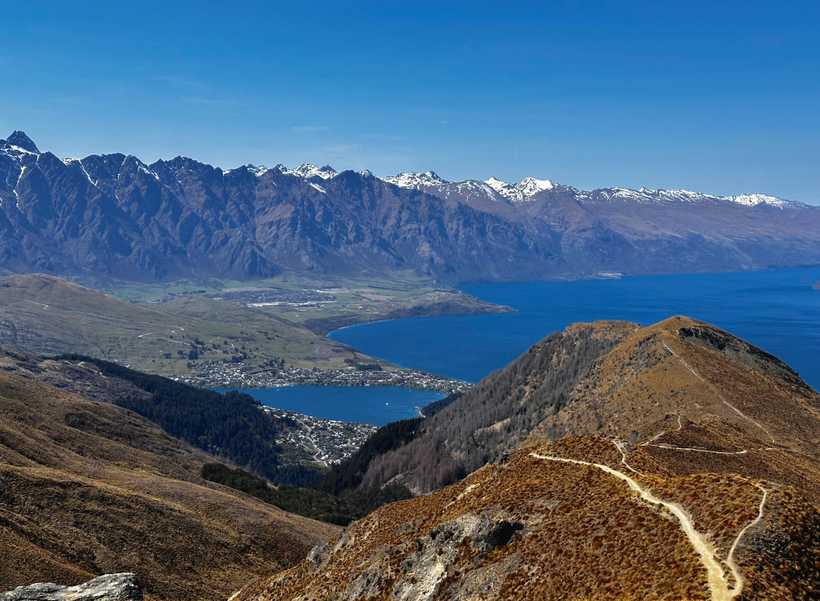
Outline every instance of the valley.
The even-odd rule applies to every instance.
[[[276,564],[258,564],[259,579],[245,585],[204,572],[190,599],[208,598],[207,587],[242,601],[274,601],[306,597],[330,601],[389,596],[410,599],[461,599],[480,592],[487,600],[598,596],[627,599],[651,587],[679,599],[719,601],[741,598],[808,600],[820,579],[806,551],[815,545],[820,474],[816,443],[820,438],[820,397],[787,364],[727,332],[691,318],[677,316],[649,326],[616,320],[575,324],[540,341],[511,364],[417,418],[373,430],[266,408],[244,395],[214,393],[98,360],[71,356],[48,358],[9,354],[0,363],[1,399],[42,399],[22,413],[18,405],[2,414],[0,445],[9,469],[61,469],[90,479],[84,459],[72,459],[94,435],[95,487],[127,486],[132,468],[221,490],[292,517],[295,530],[272,525],[274,536],[300,536],[317,531],[308,517],[321,519],[327,527],[314,550],[282,543],[293,552]],[[74,585],[100,572],[155,570],[141,584],[152,599],[174,598],[175,564],[163,561],[164,572],[126,556],[89,562],[66,552],[53,532],[49,536],[23,525],[37,514],[41,493],[14,482],[12,498],[1,498],[13,517],[0,544],[12,545],[16,558],[35,541],[56,559],[1,581],[9,585],[52,578]],[[35,452],[18,420],[34,423],[53,440],[45,453]],[[196,458],[186,469],[163,467],[166,456],[186,457],[162,445],[191,445]],[[126,508],[123,517],[153,516],[160,537],[167,527],[150,507]],[[93,522],[94,508],[62,500],[67,513]],[[171,485],[143,476],[140,484],[180,495],[182,484]],[[155,539],[139,539],[140,557],[152,557],[162,545]],[[125,418],[140,425],[140,436],[113,425]],[[157,454],[147,469],[140,453],[133,446]],[[208,555],[196,554],[190,560],[197,566],[208,566]],[[143,433],[154,431],[169,437],[161,445]],[[77,403],[93,403],[92,415],[72,407]],[[81,546],[114,544],[82,538]],[[130,445],[112,455],[106,444]],[[49,413],[68,402],[66,415]],[[206,550],[213,543],[200,537],[196,543]],[[327,523],[348,524],[342,533]],[[247,505],[232,509],[245,515]]]

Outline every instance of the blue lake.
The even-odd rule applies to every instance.
[[[812,386],[820,389],[820,291],[812,289],[812,283],[820,281],[820,267],[733,273],[631,277],[614,280],[593,280],[472,285],[462,287],[465,291],[490,302],[508,305],[516,309],[515,313],[402,319],[354,326],[335,331],[330,336],[363,352],[401,365],[476,382],[492,371],[504,366],[541,338],[574,322],[604,319],[620,319],[649,324],[679,313],[698,318],[728,330],[786,361]]]
[[[631,277],[615,280],[596,280],[468,285],[462,289],[487,301],[515,307],[514,313],[401,319],[353,326],[335,331],[330,336],[367,354],[404,366],[474,382],[511,361],[539,339],[574,322],[604,319],[621,319],[649,324],[679,313],[707,321],[728,330],[786,361],[811,385],[820,389],[820,291],[812,289],[812,283],[820,281],[820,267],[734,273]],[[298,386],[276,389],[247,391],[267,404],[320,417],[381,424],[416,415],[416,408],[440,397],[437,393],[386,387],[358,388]]]
[[[443,393],[386,386],[359,387],[345,387],[301,385],[264,389],[242,389],[265,405],[323,418],[380,425],[418,415],[418,408],[443,397]]]

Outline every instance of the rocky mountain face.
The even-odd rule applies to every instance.
[[[203,468],[221,460],[173,436],[142,415],[163,405],[163,399],[90,363],[59,361],[0,351],[0,592],[41,581],[75,586],[101,574],[136,573],[148,599],[163,601],[223,599],[252,579],[289,566],[302,559],[309,549],[337,533],[336,527],[295,515],[203,477]],[[104,595],[110,581],[98,581],[92,586],[60,591],[58,587],[41,585],[8,594],[0,599],[121,599]],[[202,436],[206,410],[193,417],[166,407],[173,419],[164,422],[168,429],[196,427]],[[261,444],[258,440],[245,442],[245,451]],[[112,404],[117,399],[134,410]],[[222,421],[241,420],[246,416],[238,415]]]
[[[734,599],[813,599],[820,588],[820,578],[815,561],[820,529],[820,396],[779,360],[717,328],[686,318],[675,318],[647,327],[623,323],[580,324],[543,341],[517,361],[423,423],[419,443],[462,464],[466,470],[490,460],[457,483],[427,495],[384,506],[351,526],[334,542],[315,548],[304,562],[241,590],[233,601],[395,599],[400,600],[663,599],[726,601]],[[425,487],[421,473],[436,468],[412,441],[392,453],[396,464],[405,467],[392,477]],[[570,382],[561,386],[551,372],[561,372]]]
[[[368,172],[336,171],[330,167],[266,168],[249,165],[225,171],[183,156],[146,165],[134,156],[121,154],[93,155],[80,159],[63,159],[43,151],[21,131],[0,142],[0,269],[10,272],[45,272],[149,280],[187,276],[262,277],[284,270],[364,274],[411,270],[446,281],[531,279],[594,274],[603,270],[636,273],[746,269],[820,262],[820,209],[763,195],[720,197],[681,191],[605,189],[588,192],[532,177],[511,185],[499,180],[448,182],[431,173],[378,178]]]
[[[0,601],[143,601],[144,597],[133,573],[119,573],[117,574],[107,574],[93,579],[85,583],[74,586],[62,586],[51,583],[40,583],[19,587],[15,590],[0,594]]]

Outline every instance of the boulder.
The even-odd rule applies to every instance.
[[[72,586],[63,586],[52,583],[38,583],[19,587],[11,591],[0,593],[0,601],[143,601],[143,594],[136,582],[136,576],[132,573],[117,573],[103,575],[80,585]]]

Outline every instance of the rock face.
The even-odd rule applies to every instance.
[[[323,273],[383,274],[409,269],[445,281],[541,279],[547,277],[589,275],[603,271],[638,273],[747,269],[820,262],[820,208],[760,195],[721,197],[682,191],[606,189],[588,191],[530,178],[513,187],[501,182],[446,182],[434,176],[378,179],[368,172],[343,171],[307,166],[298,169],[243,167],[226,171],[182,156],[147,165],[131,155],[112,154],[62,160],[49,152],[43,152],[21,131],[0,142],[0,271],[78,274],[149,280],[189,276],[266,277],[282,269]]]
[[[384,506],[350,526],[336,542],[314,550],[304,562],[243,589],[233,601],[360,601],[367,598],[413,601],[484,601],[677,599],[686,601],[781,600],[810,601],[820,589],[820,575],[815,564],[820,518],[820,397],[783,363],[727,333],[692,319],[674,318],[649,327],[620,323],[580,324],[535,346],[529,353],[438,413],[446,423],[431,420],[418,444],[454,459],[495,459],[454,484],[429,494]],[[384,463],[406,467],[411,479],[436,468],[427,454],[393,452]],[[554,394],[553,370],[563,374],[573,383]],[[504,416],[484,414],[489,407],[510,413],[494,428],[492,420]],[[477,415],[474,421],[464,420],[471,407]]]
[[[5,593],[0,593],[0,601],[143,601],[143,594],[136,582],[136,576],[132,573],[105,574],[78,586],[61,586],[51,583],[39,583],[20,587]]]

